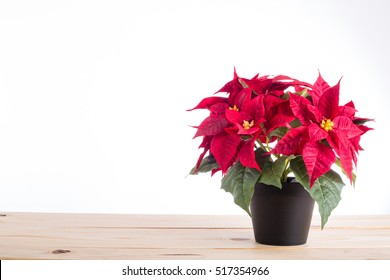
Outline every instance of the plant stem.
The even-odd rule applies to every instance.
[[[287,179],[288,175],[291,171],[290,167],[289,169],[289,164],[291,159],[289,158],[287,158],[286,161],[285,167],[283,172],[282,175],[282,182],[287,182]]]
[[[259,139],[257,142],[264,151],[268,152],[269,151],[265,145],[264,147],[264,145]]]
[[[269,146],[269,140],[267,136],[266,139],[266,145],[269,152],[271,150]]]
[[[287,182],[288,176],[288,174],[292,171],[290,170],[292,169],[288,168],[284,171],[283,176],[283,182]]]

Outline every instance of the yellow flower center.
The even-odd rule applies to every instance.
[[[239,110],[235,104],[233,107],[229,107],[229,110],[232,110],[239,111]]]
[[[252,126],[253,128],[254,123],[253,119],[251,122],[249,122],[245,120],[243,121],[243,125],[242,125],[245,130],[247,130],[251,128]]]
[[[334,123],[329,119],[325,120],[322,120],[321,125],[320,123],[321,128],[322,128],[327,132],[332,131],[333,129]]]

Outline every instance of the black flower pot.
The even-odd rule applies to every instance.
[[[254,194],[251,202],[250,207],[255,238],[256,242],[269,245],[300,245],[306,243],[313,213],[314,201],[302,185],[296,182],[291,182],[293,178],[289,178],[288,182],[282,184],[282,190],[274,186],[258,183],[256,184]]]

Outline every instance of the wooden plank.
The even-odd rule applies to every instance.
[[[308,241],[306,245],[283,247],[257,244],[254,240],[250,219],[245,216],[195,216],[173,215],[127,215],[105,214],[63,214],[41,213],[3,213],[7,216],[0,216],[0,259],[390,259],[390,216],[333,216],[325,230],[320,230],[318,217],[314,217]]]
[[[34,226],[36,223],[44,225],[50,220],[50,226],[65,226],[104,227],[168,227],[170,228],[187,227],[223,228],[230,227],[236,228],[240,228],[244,227],[251,228],[251,221],[248,215],[226,216],[204,215],[139,215],[117,214],[84,214],[52,213],[2,213],[7,217],[0,217],[0,223],[7,221],[14,224],[23,224],[23,226],[33,225],[30,221],[34,221]]]

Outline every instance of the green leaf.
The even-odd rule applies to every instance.
[[[219,166],[214,157],[215,156],[209,155],[207,157],[203,158],[203,159],[198,169],[196,170],[195,171],[196,167],[193,167],[190,172],[191,175],[196,175],[200,173],[206,173],[211,171],[211,170],[219,168]]]
[[[265,167],[262,171],[261,175],[258,181],[258,182],[263,183],[268,185],[272,185],[281,189],[282,188],[281,179],[284,169],[285,171],[286,161],[287,157],[283,156],[282,156],[272,163],[267,163]]]
[[[239,78],[238,81],[244,89],[248,88],[249,87],[243,80]]]
[[[357,125],[362,125],[366,123],[367,122],[371,121],[375,121],[375,119],[362,119],[364,118],[360,119],[353,120],[353,123]]]
[[[234,202],[243,209],[251,216],[249,208],[252,198],[254,191],[254,187],[261,173],[257,169],[244,167],[238,160],[228,171],[222,179],[221,184],[221,188],[233,195]]]
[[[306,98],[307,97],[309,96],[308,91],[306,88],[304,90],[294,93],[297,94],[301,96]]]
[[[290,130],[286,127],[279,127],[273,130],[268,134],[268,138],[270,138],[274,136],[278,136],[276,137],[281,138]]]
[[[268,162],[272,163],[272,159],[270,155],[270,154],[263,155],[267,152],[261,148],[257,148],[255,152],[255,158],[257,163],[261,170],[263,170]]]
[[[285,93],[281,95],[280,98],[284,100],[290,99],[288,98],[290,97],[289,93]]]
[[[323,229],[328,220],[331,213],[337,206],[341,198],[341,192],[344,184],[339,174],[332,170],[329,171],[317,179],[312,188],[309,188],[309,177],[302,157],[297,157],[290,161],[290,167],[293,172],[295,176],[297,181],[302,184],[312,197],[317,203],[319,207],[319,211],[321,216],[321,229]]]
[[[309,191],[311,195],[317,202],[319,206],[319,210],[321,217],[321,229],[323,229],[328,220],[329,216],[330,216],[332,211],[336,208],[338,204],[341,199],[341,192],[344,184],[340,176],[334,170],[330,170],[318,179],[317,181]]]
[[[299,119],[294,119],[294,120],[290,122],[290,124],[292,128],[296,128],[302,126],[302,124]]]
[[[294,174],[295,177],[297,181],[305,187],[305,188],[310,186],[310,182],[306,167],[303,160],[302,156],[299,156],[290,161],[290,168]]]

